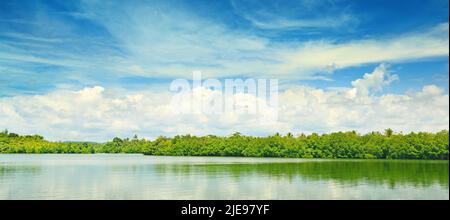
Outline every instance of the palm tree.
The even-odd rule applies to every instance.
[[[390,137],[393,135],[393,130],[389,128],[385,130],[385,136]]]

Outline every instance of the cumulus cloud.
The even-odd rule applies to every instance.
[[[364,95],[368,95],[371,90],[376,92],[381,91],[383,87],[388,85],[392,82],[396,80],[398,80],[398,75],[392,75],[388,72],[387,65],[385,64],[381,64],[371,73],[365,73],[362,79],[358,79],[354,81],[351,83],[354,88],[355,92],[358,92],[363,94]]]
[[[0,127],[22,133],[36,133],[44,135],[52,140],[86,140],[105,141],[115,136],[128,137],[137,134],[142,137],[154,138],[160,135],[192,134],[199,135],[213,134],[226,135],[236,131],[253,135],[266,135],[278,132],[282,133],[291,132],[325,132],[347,130],[356,130],[360,132],[381,131],[388,127],[398,131],[436,131],[449,128],[449,95],[444,93],[443,89],[433,85],[426,85],[419,91],[402,94],[391,94],[375,95],[367,91],[371,89],[378,89],[389,84],[397,76],[389,75],[385,65],[380,65],[371,73],[365,74],[362,79],[355,80],[352,87],[336,90],[327,90],[300,86],[288,89],[279,94],[278,109],[278,121],[267,124],[261,123],[260,118],[275,109],[268,108],[255,114],[241,114],[234,112],[225,112],[221,114],[181,114],[174,110],[171,101],[174,94],[167,92],[153,92],[145,91],[130,93],[121,93],[98,86],[85,88],[78,91],[59,90],[43,95],[9,97],[0,99]],[[218,92],[202,87],[194,89],[194,95],[208,100]],[[242,104],[260,99],[251,95],[235,94],[230,97]],[[176,106],[180,108],[186,105],[187,98]],[[365,92],[353,92],[360,90]]]
[[[342,91],[326,91],[319,89],[304,87],[292,89],[281,95],[280,99],[280,103],[286,103],[281,106],[280,118],[280,122],[283,122],[293,130],[298,132],[305,131],[311,131],[322,132],[346,130],[356,130],[360,132],[381,131],[387,128],[392,128],[397,131],[436,131],[444,129],[448,129],[449,116],[448,107],[448,94],[443,94],[442,90],[433,85],[426,86],[420,91],[406,95],[387,94],[379,96],[368,96],[364,94],[355,96],[348,96],[350,89]]]

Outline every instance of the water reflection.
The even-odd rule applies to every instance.
[[[0,155],[0,199],[449,199],[448,161],[402,161],[362,160],[309,160],[287,159],[234,158],[188,157],[154,157],[138,155]]]
[[[383,184],[388,183],[392,188],[399,184],[410,184],[417,187],[426,187],[434,184],[438,184],[444,187],[448,187],[448,163],[428,161],[365,161],[361,160],[347,161],[329,161],[316,161],[297,163],[269,163],[247,164],[201,164],[193,165],[189,164],[159,165],[155,166],[157,171],[163,173],[175,173],[179,175],[196,175],[221,176],[225,174],[234,177],[238,180],[245,178],[250,175],[255,175],[291,181],[299,176],[303,179],[311,181],[332,180],[342,184],[350,184],[355,185],[362,181],[366,181],[372,184]],[[143,167],[144,170],[148,168]]]

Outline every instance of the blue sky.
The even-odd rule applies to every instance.
[[[200,70],[205,77],[228,78],[232,77],[253,78],[276,78],[280,80],[282,90],[305,86],[326,91],[352,87],[354,82],[381,65],[386,65],[389,73],[397,78],[382,85],[383,89],[376,89],[372,95],[403,94],[422,91],[427,84],[439,87],[444,95],[448,93],[448,44],[449,40],[448,25],[449,4],[447,0],[395,0],[357,1],[335,0],[287,0],[283,1],[265,0],[232,0],[210,1],[205,0],[141,1],[136,0],[124,1],[75,0],[71,1],[43,0],[22,0],[18,1],[0,1],[0,98],[29,97],[36,95],[48,95],[60,90],[76,91],[97,86],[113,91],[121,91],[125,94],[142,91],[164,92],[168,90],[169,84],[175,78],[191,78],[192,71]],[[36,131],[30,128],[21,130],[31,132]],[[37,131],[46,132],[44,128]]]
[[[0,77],[2,88],[0,96],[11,96],[21,94],[45,93],[61,86],[79,88],[96,84],[134,88],[143,82],[150,83],[168,82],[171,78],[182,76],[189,77],[193,69],[207,71],[214,68],[215,74],[224,77],[234,76],[251,77],[267,74],[258,69],[227,68],[227,65],[245,65],[245,59],[249,60],[250,65],[256,61],[277,63],[269,54],[260,54],[312,41],[323,41],[343,44],[366,39],[384,40],[407,34],[421,33],[441,24],[448,23],[448,1],[313,1],[309,0],[297,1],[109,1],[47,1],[26,0],[22,1],[8,1],[0,3]],[[402,91],[409,86],[417,88],[438,78],[448,77],[448,54],[425,56],[413,59],[405,58],[386,59],[402,80],[393,85]],[[320,87],[349,85],[349,82],[379,63],[368,61],[347,66],[329,74],[318,68],[290,73],[286,80]],[[250,46],[242,49],[237,45],[226,45],[227,41]],[[317,75],[325,75],[328,81],[315,80]],[[266,52],[257,47],[274,47]],[[439,80],[441,86],[447,86],[445,81]]]

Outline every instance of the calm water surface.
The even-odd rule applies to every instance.
[[[444,199],[449,200],[449,161],[398,161],[376,160],[327,160],[248,158],[200,157],[160,157],[137,155],[112,154],[82,155],[0,155],[0,199]]]

